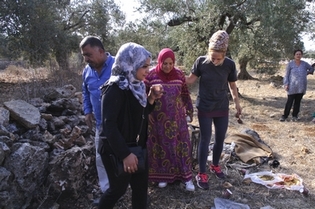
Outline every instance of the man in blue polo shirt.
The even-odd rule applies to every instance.
[[[103,164],[100,156],[97,151],[99,139],[100,130],[101,126],[101,92],[99,87],[106,82],[109,78],[111,74],[111,69],[114,62],[115,58],[111,56],[107,51],[106,53],[102,43],[99,38],[92,36],[87,36],[81,41],[80,46],[81,52],[87,64],[83,71],[83,83],[82,87],[83,99],[83,107],[85,118],[86,123],[91,130],[93,129],[93,124],[94,120],[96,121],[95,134],[96,160],[96,166],[98,174],[100,188],[103,193],[109,188],[109,183],[106,171]]]

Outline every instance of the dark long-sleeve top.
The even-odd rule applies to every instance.
[[[138,100],[134,97],[133,93],[129,90],[123,90],[119,88],[117,84],[113,83],[109,88],[105,95],[102,98],[102,126],[101,139],[104,146],[109,145],[111,150],[118,158],[122,160],[127,157],[130,153],[129,149],[127,144],[134,143],[139,133],[141,126],[141,131],[139,137],[138,146],[146,147],[147,136],[148,118],[148,114],[153,111],[154,107],[154,103],[152,106],[148,101],[146,107],[141,106]]]

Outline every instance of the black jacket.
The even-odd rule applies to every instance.
[[[146,107],[141,106],[138,100],[134,97],[133,93],[129,90],[123,90],[119,88],[117,84],[113,84],[106,92],[102,97],[102,131],[100,136],[99,153],[102,154],[102,152],[108,153],[114,153],[118,158],[122,160],[127,157],[130,153],[128,148],[128,144],[135,142],[141,126],[140,138],[138,144],[144,148],[146,147],[147,136],[148,120],[148,114],[154,109],[154,105],[152,105],[148,102]]]

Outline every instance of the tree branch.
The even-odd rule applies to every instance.
[[[76,23],[71,25],[67,25],[64,27],[64,31],[72,29],[76,27],[82,23],[82,20],[87,13],[91,11],[89,10],[88,10],[84,12],[79,19],[80,20]]]
[[[184,15],[185,16],[181,17],[175,18],[171,20],[166,24],[169,26],[177,26],[182,24],[186,22],[191,22],[200,20],[197,18],[192,18],[194,17]]]

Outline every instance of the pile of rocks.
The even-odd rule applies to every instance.
[[[93,135],[84,122],[84,116],[82,113],[82,92],[76,92],[76,88],[71,85],[67,85],[61,88],[50,89],[42,98],[35,98],[27,102],[23,100],[12,100],[4,103],[0,108],[0,208],[33,208],[31,204],[39,204],[43,205],[47,196],[56,195],[66,192],[76,195],[88,189],[95,188],[97,177],[95,165],[95,152]]]

